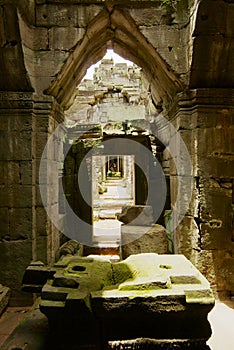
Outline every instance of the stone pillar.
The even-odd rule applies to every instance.
[[[32,154],[32,166],[33,174],[32,178],[33,194],[33,242],[32,249],[34,261],[40,260],[49,265],[53,264],[56,252],[59,247],[59,232],[57,227],[51,222],[50,217],[55,216],[63,221],[63,214],[60,214],[59,205],[59,191],[62,190],[59,186],[59,176],[62,177],[63,157],[63,128],[62,126],[56,134],[52,134],[60,123],[61,126],[64,118],[63,112],[59,105],[48,96],[40,97],[35,96],[34,99],[34,104],[32,124],[33,125],[32,132],[33,137]],[[46,178],[39,178],[39,173],[41,158],[49,137],[53,137],[53,142],[50,147],[44,155],[47,160],[47,168],[42,170],[46,172]],[[42,201],[40,190],[42,190],[46,199],[46,205]],[[44,162],[42,166],[44,167]]]
[[[59,237],[57,229],[51,223],[44,209],[41,199],[39,188],[39,168],[40,158],[49,135],[62,119],[62,112],[48,98],[38,99],[31,93],[25,92],[0,92],[0,130],[1,134],[0,141],[0,219],[1,223],[0,234],[0,283],[11,288],[11,304],[21,305],[30,303],[32,299],[26,294],[21,291],[21,283],[24,271],[31,261],[41,260],[46,263],[52,263],[59,244]],[[57,164],[62,150],[59,142],[60,149],[54,150],[53,161]],[[58,201],[52,203],[48,200],[49,209],[58,211]]]
[[[192,173],[185,176],[192,176],[193,189],[189,209],[174,233],[175,241],[175,252],[185,254],[207,277],[216,291],[228,294],[234,293],[234,265],[233,208],[234,202],[233,198],[234,170],[233,160],[234,154],[234,96],[233,91],[222,89],[199,89],[190,91],[187,95],[179,95],[179,108],[171,120],[187,147],[192,161]],[[176,169],[174,161],[170,159],[171,195],[172,209],[177,196],[177,185],[181,175],[181,169]],[[180,164],[185,167],[183,154],[181,154]],[[186,196],[186,190],[181,187],[182,194]],[[178,209],[183,211],[183,202]]]
[[[0,116],[1,120],[0,125],[1,131],[0,144],[0,220],[1,224],[0,231],[0,283],[1,283],[11,288],[12,304],[17,303],[22,305],[31,301],[28,295],[21,292],[21,282],[25,269],[29,264],[32,258],[32,231],[33,223],[32,219],[33,213],[32,205],[33,201],[32,184],[32,113],[33,107],[32,94],[28,92],[0,92]]]

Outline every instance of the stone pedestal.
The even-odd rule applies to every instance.
[[[137,338],[141,338],[142,346],[138,349],[146,349],[147,344],[153,349],[208,349],[206,342],[211,334],[211,328],[207,319],[207,315],[214,305],[214,298],[208,282],[194,266],[182,255],[160,255],[152,253],[133,255],[120,263],[112,263],[106,258],[99,256],[80,257],[76,256],[64,258],[55,265],[41,291],[41,300],[40,309],[48,318],[51,328],[56,333],[56,342],[76,344],[82,349],[86,348],[99,350],[110,349],[122,349],[116,345],[123,341],[137,344]],[[35,278],[35,287],[39,286]],[[35,277],[35,267],[33,273]]]

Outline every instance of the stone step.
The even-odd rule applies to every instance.
[[[94,255],[115,256],[120,256],[120,249],[118,245],[110,245],[109,243],[109,246],[101,244],[96,244],[98,245],[90,247],[88,246],[84,246],[84,256]]]

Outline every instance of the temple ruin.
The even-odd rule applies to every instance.
[[[45,303],[59,297],[50,285],[53,276],[46,274],[60,264],[66,272],[71,259],[108,259],[108,269],[136,256],[154,256],[183,257],[206,282],[207,296],[200,295],[198,305],[207,304],[206,314],[216,299],[234,300],[234,223],[233,108],[234,104],[233,35],[234,3],[230,0],[133,0],[129,1],[33,0],[3,0],[0,5],[0,116],[1,120],[0,155],[0,313],[8,306],[32,306],[40,293]],[[111,50],[132,63],[115,63],[113,59],[104,55]],[[86,70],[98,62],[91,78],[85,78]],[[38,285],[33,287],[41,271],[47,271]],[[153,349],[171,345],[152,344],[147,345]],[[187,343],[175,344],[178,349],[186,349]],[[70,295],[68,290],[61,298],[63,302]],[[134,348],[145,349],[139,340]],[[110,338],[113,343],[121,340],[119,328],[119,339]],[[137,339],[138,335],[132,331],[132,338]],[[111,344],[118,349],[125,345]]]

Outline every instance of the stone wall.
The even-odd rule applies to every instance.
[[[6,92],[0,94],[0,115],[1,121],[0,125],[1,131],[0,145],[1,159],[0,165],[1,169],[0,212],[1,218],[0,251],[0,275],[1,283],[10,287],[16,290],[14,297],[19,298],[22,304],[29,296],[20,294],[20,277],[22,277],[25,269],[30,262],[32,257],[32,218],[33,204],[32,181],[32,112],[33,106],[31,93],[16,93]]]
[[[233,96],[225,89],[197,89],[186,95],[179,95],[179,102],[180,108],[174,115],[172,122],[176,130],[182,138],[186,145],[192,160],[192,173],[186,173],[186,165],[182,154],[180,159],[182,167],[178,170],[168,151],[164,152],[165,160],[170,162],[171,195],[172,207],[174,207],[178,194],[178,182],[181,176],[191,176],[191,182],[193,186],[189,208],[176,230],[174,238],[176,252],[185,254],[202,272],[210,281],[215,290],[228,294],[233,293],[234,286],[233,273],[234,260],[233,251],[234,246],[233,239],[233,143]],[[181,214],[183,210],[183,203],[177,209]],[[184,195],[186,199],[186,189],[180,188],[181,192],[185,190]]]
[[[53,263],[55,253],[59,245],[58,234],[48,218],[41,200],[39,185],[39,167],[42,154],[49,135],[54,129],[57,123],[53,111],[51,114],[52,104],[51,99],[45,98],[44,100],[38,99],[30,93],[16,93],[9,92],[0,94],[1,159],[0,163],[1,175],[0,213],[1,219],[0,250],[0,281],[12,289],[11,303],[30,303],[30,298],[21,291],[21,281],[25,269],[32,260],[39,260],[49,263]],[[58,151],[52,158],[57,162],[58,158]],[[49,198],[48,207],[59,205],[51,203]]]

